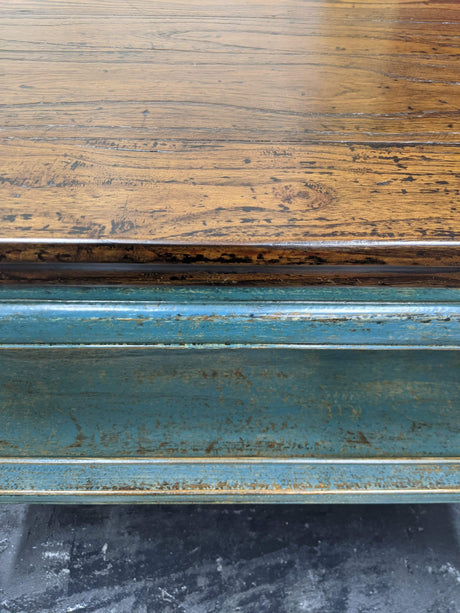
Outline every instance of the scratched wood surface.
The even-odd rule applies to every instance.
[[[154,2],[143,0],[64,1],[0,0],[1,77],[0,190],[1,254],[3,261],[58,261],[215,262],[337,264],[375,263],[459,266],[460,238],[459,112],[460,92],[460,7],[456,2],[370,1],[233,0],[223,3],[173,0]]]

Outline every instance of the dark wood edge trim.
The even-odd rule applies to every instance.
[[[191,264],[205,265],[214,264],[251,264],[255,266],[278,265],[305,265],[310,266],[333,265],[429,266],[460,266],[460,241],[430,241],[408,242],[386,241],[313,242],[281,244],[189,244],[127,241],[55,240],[18,240],[0,239],[0,263],[27,262],[110,263]]]
[[[0,264],[0,285],[29,284],[76,285],[190,285],[305,286],[323,285],[350,286],[448,287],[460,287],[460,266],[421,266],[335,265],[272,265],[258,266],[251,264],[173,264],[124,263],[4,262]]]

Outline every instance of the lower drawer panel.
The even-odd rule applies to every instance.
[[[460,456],[460,353],[457,349],[460,311],[455,290],[437,290],[428,301],[426,293],[373,290],[317,292],[313,289],[296,290],[294,297],[284,292],[258,295],[215,292],[204,290],[155,295],[153,290],[72,290],[61,288],[33,295],[23,290],[10,290],[0,303],[0,409],[0,496],[5,500],[157,501],[278,501],[331,502],[389,500],[460,500],[459,460]],[[90,328],[99,342],[91,342]]]
[[[5,349],[1,352],[0,386],[2,391],[0,454],[4,457],[24,456],[39,457],[291,457],[361,458],[460,456],[460,435],[457,400],[460,396],[460,351],[414,351],[318,350],[305,348],[215,349],[140,348],[119,347],[37,348]]]

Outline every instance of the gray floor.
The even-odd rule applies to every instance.
[[[365,613],[373,611],[388,613],[456,613],[460,611],[460,505],[304,506],[14,506],[0,505],[0,612],[73,612],[252,613]]]

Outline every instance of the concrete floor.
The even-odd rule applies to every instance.
[[[460,609],[460,505],[273,506],[0,506],[0,612],[70,612],[251,613],[364,613],[375,611],[386,613],[458,613]]]

